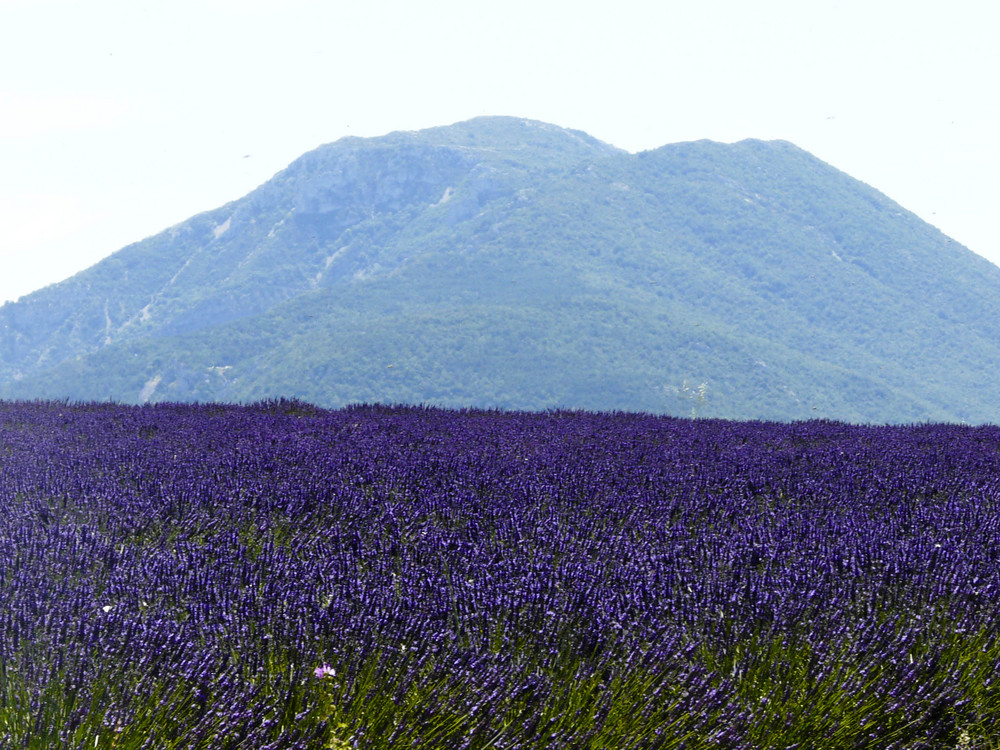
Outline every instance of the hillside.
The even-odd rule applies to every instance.
[[[992,376],[1000,359],[1000,270],[874,190],[787,142],[681,143],[633,156],[578,132],[515,118],[483,118],[447,127],[370,139],[346,138],[306,154],[247,196],[121,250],[80,274],[0,308],[0,397],[125,401],[251,400],[288,395],[331,407],[361,401],[536,409],[560,407],[784,420],[819,416],[861,422],[1000,421],[1000,384]]]

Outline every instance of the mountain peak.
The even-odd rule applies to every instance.
[[[622,150],[598,140],[581,131],[569,129],[539,121],[505,116],[482,116],[450,125],[414,131],[395,131],[382,136],[368,138],[346,137],[320,147],[305,155],[302,159],[324,159],[331,155],[389,150],[413,150],[447,149],[466,154],[469,159],[485,163],[505,163],[518,162],[545,168],[574,166],[581,161],[627,153]]]
[[[245,400],[288,395],[331,407],[360,400],[537,409],[560,407],[637,410],[685,415],[780,419],[827,417],[853,421],[1000,420],[1000,386],[991,375],[1000,356],[1000,270],[945,237],[873,189],[785,141],[697,142],[675,144],[633,155],[574,130],[516,117],[483,117],[443,127],[336,141],[308,152],[254,192],[116,253],[79,275],[0,308],[0,398],[155,400]]]
[[[471,147],[509,148],[542,147],[569,149],[573,146],[590,155],[605,155],[626,153],[583,132],[535,120],[505,116],[482,116],[447,126],[433,128],[416,132],[418,136],[441,144]]]

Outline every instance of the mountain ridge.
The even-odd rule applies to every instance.
[[[632,155],[580,132],[518,118],[479,118],[452,126],[337,141],[304,154],[253,192],[124,248],[72,278],[0,307],[0,397],[142,400],[251,400],[275,396],[301,397],[332,406],[359,400],[501,407],[622,409],[741,418],[797,419],[819,416],[857,421],[1000,420],[1000,389],[988,377],[1000,354],[1000,271],[879,193],[786,141],[687,142]]]

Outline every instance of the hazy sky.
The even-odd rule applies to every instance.
[[[372,136],[451,123],[481,115],[515,115],[577,129],[632,152],[702,137],[728,142],[745,138],[786,139],[880,190],[969,248],[1000,265],[1000,85],[1000,5],[993,0],[837,0],[557,1],[363,0],[198,0],[0,0],[0,303],[63,279],[132,242],[246,194],[307,150],[347,135]]]

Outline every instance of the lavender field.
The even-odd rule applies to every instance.
[[[426,408],[363,406],[326,412],[298,402],[279,401],[247,406],[0,403],[0,748],[248,748],[447,748],[1000,748],[1000,428],[941,425],[870,427],[827,422],[785,424],[676,419],[633,414],[460,412]]]

